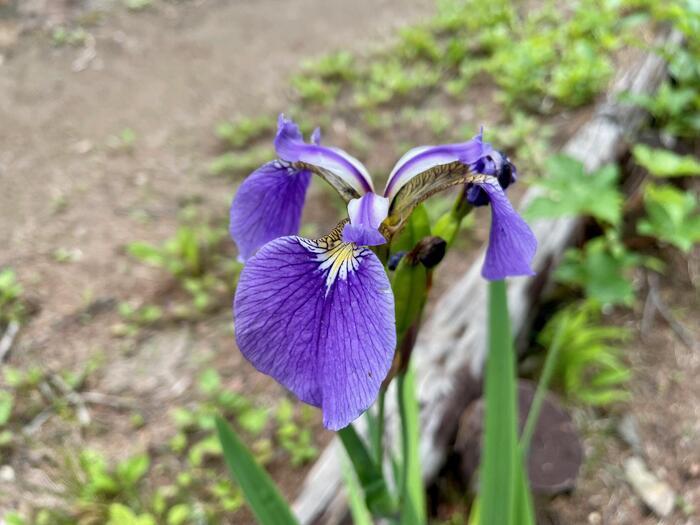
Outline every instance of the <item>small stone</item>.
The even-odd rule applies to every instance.
[[[635,452],[639,452],[641,449],[641,443],[642,443],[639,432],[636,418],[630,414],[626,414],[620,421],[617,426],[618,433],[623,441],[632,448]]]
[[[643,461],[637,457],[631,457],[626,460],[624,464],[625,477],[635,491],[646,505],[659,517],[667,517],[672,511],[674,507],[676,499],[676,495],[670,486],[665,482],[660,480],[652,473],[647,468]]]
[[[696,478],[700,477],[700,463],[693,463],[689,466],[688,473],[691,478]]]
[[[13,482],[15,479],[15,471],[11,466],[7,465],[3,465],[0,469],[0,482],[4,482],[9,483]]]

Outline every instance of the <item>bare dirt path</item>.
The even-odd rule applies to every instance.
[[[209,176],[206,166],[218,147],[212,130],[217,122],[234,117],[286,110],[290,76],[303,58],[336,49],[367,50],[391,36],[394,28],[429,15],[434,7],[431,0],[231,0],[205,0],[177,3],[154,1],[151,9],[131,13],[117,1],[31,1],[70,28],[95,5],[105,6],[100,24],[88,27],[86,46],[55,46],[48,30],[34,30],[13,38],[13,18],[7,15],[9,1],[0,1],[0,38],[0,56],[0,267],[14,266],[29,297],[40,307],[37,314],[24,326],[8,360],[14,366],[38,365],[48,370],[76,369],[97,352],[108,355],[104,373],[91,388],[140,399],[147,425],[135,434],[110,411],[93,411],[100,435],[44,428],[37,437],[42,446],[73,450],[96,445],[122,456],[157,437],[167,416],[167,403],[187,401],[186,383],[178,382],[188,370],[179,364],[207,344],[179,329],[157,335],[138,348],[127,350],[111,336],[110,326],[116,318],[114,310],[87,323],[70,321],[88,305],[149,296],[164,278],[162,273],[132,261],[122,247],[133,240],[160,241],[173,234],[183,202],[196,198],[216,216],[225,215],[234,189],[230,180]],[[51,481],[42,470],[45,461],[28,460],[31,450],[24,450],[11,461],[18,483],[0,485],[0,511],[34,500]],[[230,356],[229,366],[239,368],[229,325],[225,348],[221,338],[204,351]],[[132,148],[114,147],[114,137],[127,127],[136,134]],[[56,250],[73,253],[75,260],[61,265],[56,259]],[[154,394],[159,378],[178,389]],[[229,314],[215,324],[230,325]],[[72,6],[67,15],[55,6]]]
[[[232,192],[227,182],[202,176],[215,142],[212,132],[215,123],[228,117],[284,109],[289,75],[303,57],[339,48],[367,48],[391,34],[391,28],[430,12],[432,2],[417,0],[409,2],[368,0],[234,1],[213,0],[194,4],[155,4],[153,11],[133,13],[116,7],[108,12],[102,25],[91,30],[95,38],[95,57],[87,61],[85,49],[53,47],[44,34],[20,38],[0,69],[0,261],[18,267],[22,276],[36,282],[33,286],[43,305],[41,316],[62,316],[80,306],[87,288],[130,287],[128,276],[115,249],[129,240],[161,236],[170,229],[179,203],[186,197],[201,196],[216,206],[226,206]],[[125,128],[133,128],[137,138],[131,154],[114,153],[105,143]],[[82,251],[81,261],[61,267],[51,263],[49,253],[60,247]],[[155,220],[145,227],[133,218],[144,213]]]

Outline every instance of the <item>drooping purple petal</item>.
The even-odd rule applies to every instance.
[[[491,145],[482,141],[482,133],[480,133],[469,141],[462,143],[433,146],[424,146],[411,149],[401,157],[392,170],[383,195],[391,200],[403,186],[415,177],[437,166],[446,165],[458,161],[466,165],[473,165],[486,155],[492,151]]]
[[[338,148],[320,146],[318,142],[320,138],[320,132],[315,132],[312,138],[313,144],[306,144],[298,127],[294,122],[280,115],[278,122],[278,130],[274,143],[277,154],[282,159],[289,162],[301,162],[309,165],[310,169],[318,168],[321,173],[328,172],[342,181],[354,190],[358,197],[373,190],[373,184],[370,176],[366,169],[360,161]]]
[[[297,237],[283,237],[270,242],[248,261],[241,274],[234,303],[236,338],[242,353],[258,370],[271,376],[306,402],[322,409],[324,426],[332,430],[344,428],[372,404],[391,365],[396,343],[393,295],[385,271],[376,256],[368,249],[340,242],[337,233],[335,237],[313,241]]]
[[[344,226],[342,238],[344,242],[353,242],[360,246],[372,246],[384,244],[387,241],[378,229],[383,220],[387,217],[389,206],[389,200],[371,192],[358,199],[351,200],[348,204],[348,214],[350,222]]]
[[[239,258],[244,261],[254,254],[257,249],[275,238],[298,233],[305,196],[310,180],[311,174],[306,170],[299,171],[290,167],[288,163],[280,161],[273,161],[263,165],[244,180],[236,193],[231,206],[229,232],[239,249]]]
[[[499,280],[512,276],[525,276],[534,275],[531,265],[537,246],[537,241],[532,231],[512,206],[496,178],[489,178],[487,182],[480,184],[490,200],[492,221],[489,237],[489,242],[481,275],[488,280]]]

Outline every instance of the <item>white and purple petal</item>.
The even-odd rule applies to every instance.
[[[237,342],[244,356],[260,371],[271,376],[306,402],[322,409],[324,426],[332,430],[343,428],[355,419],[375,401],[382,382],[390,368],[396,344],[394,301],[389,282],[381,263],[369,249],[341,242],[338,230],[334,236],[315,241],[296,237],[284,237],[270,242],[248,261],[241,274],[234,303]]]
[[[379,227],[382,222],[387,217],[389,206],[389,199],[371,192],[358,199],[351,200],[348,204],[348,215],[350,222],[346,224],[343,230],[342,238],[344,242],[354,243],[360,246],[372,246],[385,244],[386,240],[383,235],[379,232]]]
[[[492,220],[487,250],[481,276],[489,280],[499,280],[513,276],[527,276],[534,275],[531,265],[537,248],[537,239],[527,224],[513,208],[497,179],[493,177],[488,177],[485,182],[479,183],[479,187],[485,192],[490,201]]]
[[[315,131],[312,137],[312,144],[305,143],[298,127],[294,122],[280,115],[278,122],[278,129],[274,144],[279,158],[292,163],[300,163],[308,166],[311,171],[317,172],[329,180],[328,174],[332,176],[329,181],[334,187],[338,188],[338,184],[333,182],[333,178],[337,178],[345,185],[353,189],[354,197],[358,197],[374,190],[371,177],[361,162],[344,151],[338,148],[319,146],[320,134]],[[346,196],[346,192],[340,193]]]
[[[489,144],[483,142],[481,133],[480,133],[469,141],[462,143],[433,146],[424,146],[411,149],[401,157],[392,170],[389,177],[384,193],[390,200],[394,198],[402,187],[414,178],[439,166],[450,164],[454,162],[459,162],[465,165],[472,166],[493,150]]]
[[[262,246],[275,238],[298,233],[305,196],[311,177],[310,171],[293,169],[289,164],[282,161],[273,161],[263,165],[246,178],[238,189],[231,205],[229,231],[239,250],[239,259],[244,261],[250,257]]]

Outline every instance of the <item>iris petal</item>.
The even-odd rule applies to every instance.
[[[242,271],[234,303],[237,341],[243,355],[260,371],[271,376],[294,393],[303,401],[322,409],[324,426],[332,430],[344,428],[372,404],[390,367],[396,342],[393,296],[387,276],[380,262],[370,250],[340,241],[340,232],[337,228],[333,236],[316,241],[295,237],[283,237],[269,243],[250,259]]]
[[[239,250],[239,258],[244,261],[254,254],[256,250],[266,243],[279,237],[298,233],[305,196],[311,177],[310,171],[292,169],[289,164],[279,161],[272,161],[260,167],[243,181],[234,198],[231,206],[229,231]]]
[[[372,246],[384,244],[386,240],[378,230],[381,223],[387,217],[389,206],[389,200],[374,193],[370,192],[359,199],[353,199],[348,204],[348,215],[350,219],[350,223],[344,226],[342,239],[346,242],[353,242],[361,246]]]
[[[277,154],[283,160],[300,165],[322,176],[337,189],[346,200],[359,197],[373,190],[371,177],[360,161],[338,148],[319,146],[318,141],[321,135],[315,132],[312,138],[314,143],[310,144],[305,143],[298,127],[294,122],[280,115],[278,122],[278,130],[274,143]]]
[[[401,157],[392,170],[387,183],[384,194],[388,198],[393,199],[402,187],[406,185],[409,181],[423,173],[439,166],[459,162],[466,165],[472,165],[493,150],[489,144],[483,142],[481,133],[469,141],[462,143],[433,146],[424,146],[411,149]]]
[[[481,275],[488,280],[500,280],[510,276],[525,276],[534,275],[531,265],[537,248],[537,241],[533,232],[512,206],[496,178],[489,177],[486,182],[478,184],[487,194],[491,204],[492,220],[487,251]]]

